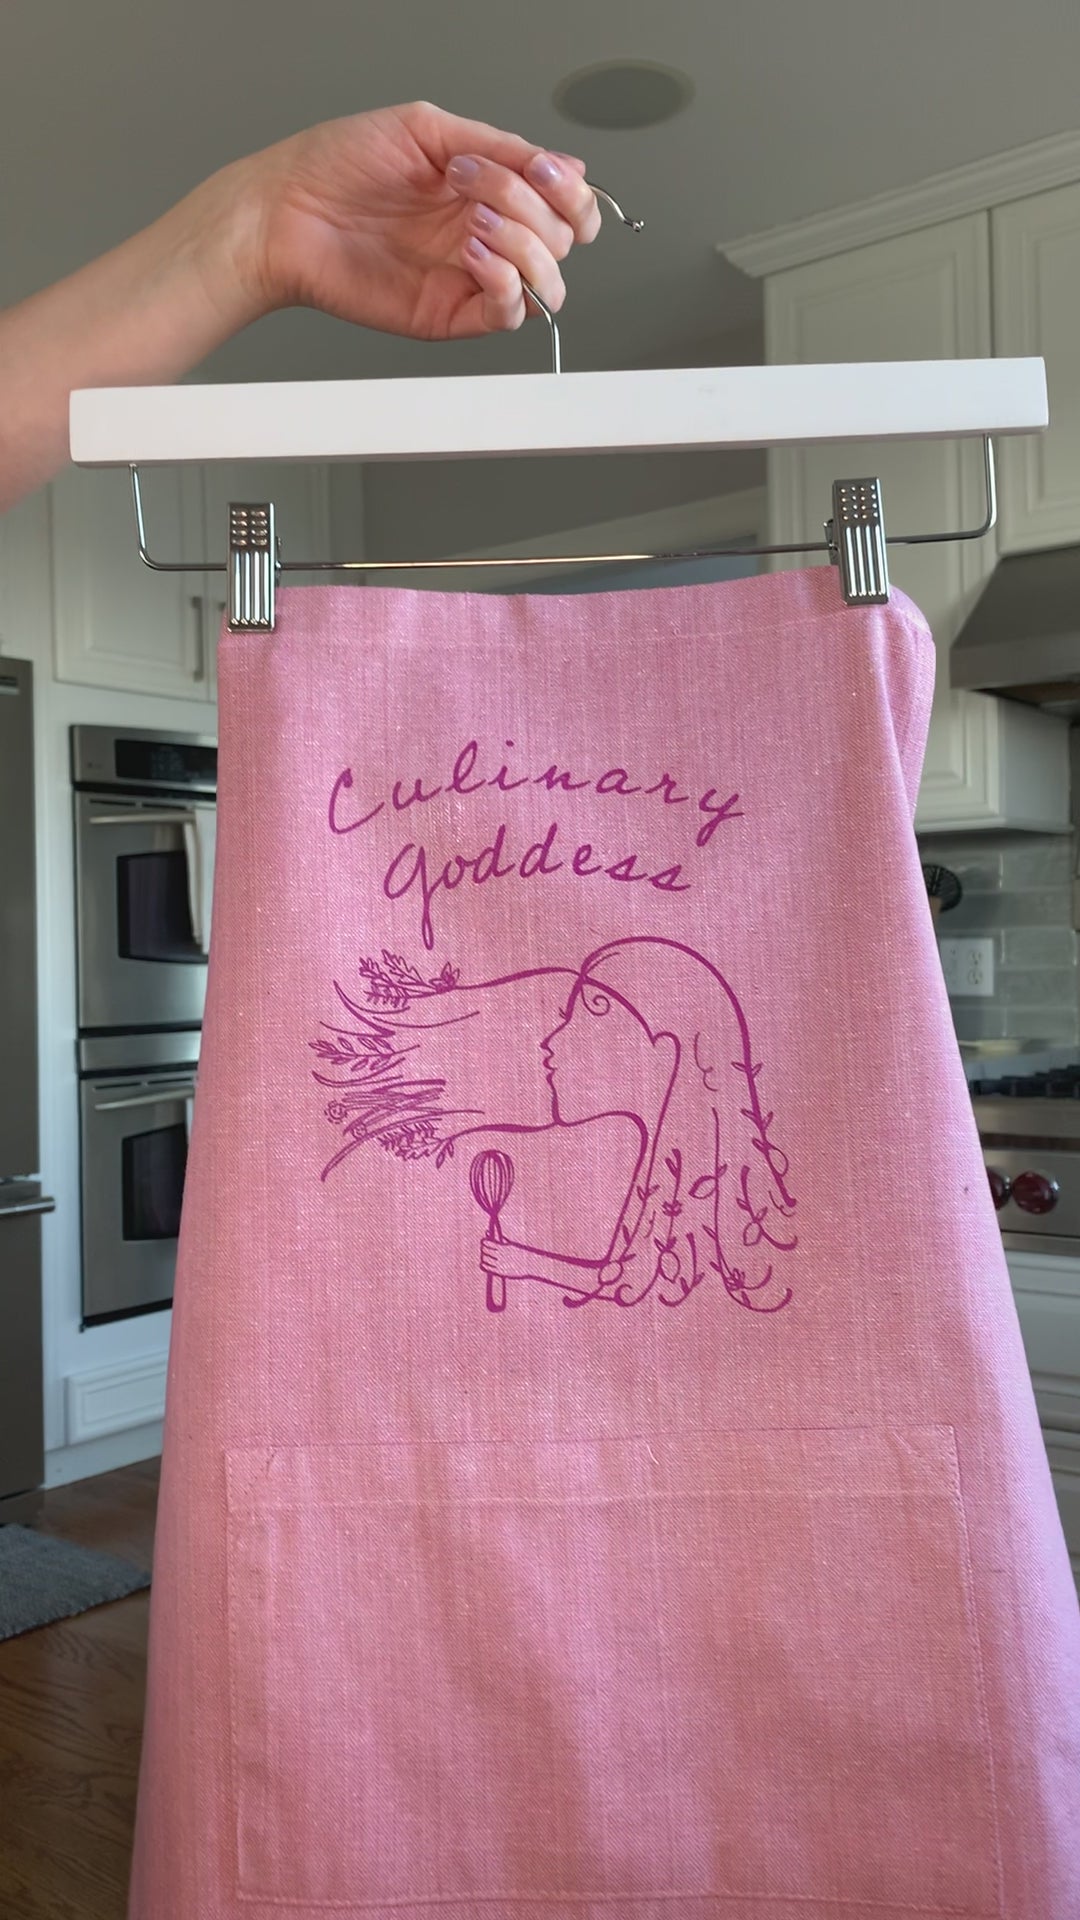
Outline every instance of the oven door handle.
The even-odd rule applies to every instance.
[[[55,1199],[50,1196],[45,1196],[16,1202],[6,1203],[0,1202],[0,1220],[19,1216],[41,1214],[55,1210],[56,1204]]]
[[[89,816],[89,825],[94,826],[125,826],[155,824],[186,826],[194,823],[196,816],[194,809],[180,810],[146,810],[133,809],[122,812]]]
[[[127,1110],[171,1101],[191,1099],[195,1096],[196,1084],[194,1080],[164,1084],[158,1089],[116,1099],[95,1102],[94,1111],[100,1113]]]

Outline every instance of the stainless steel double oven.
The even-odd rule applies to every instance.
[[[75,817],[82,1218],[82,1320],[87,1326],[165,1307],[172,1302],[177,1241],[207,973],[206,943],[196,937],[191,864],[200,845],[214,844],[204,828],[216,805],[216,742],[209,737],[144,730],[75,726],[71,735]]]

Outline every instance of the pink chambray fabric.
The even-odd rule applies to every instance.
[[[222,637],[219,851],[209,995],[173,1323],[130,1920],[497,1920],[957,1920],[1076,1920],[1080,1913],[1080,1623],[1005,1266],[953,1033],[910,821],[931,695],[933,646],[913,604],[849,611],[829,568],[711,586],[552,599],[339,588],[282,592],[275,635]]]

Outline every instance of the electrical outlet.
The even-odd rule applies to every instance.
[[[992,996],[994,989],[994,963],[993,940],[989,938],[952,938],[939,941],[941,961],[949,998]]]

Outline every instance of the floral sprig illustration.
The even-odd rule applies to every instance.
[[[389,1033],[376,1030],[365,1033],[349,1033],[329,1028],[334,1035],[333,1039],[319,1039],[309,1043],[317,1056],[332,1065],[347,1067],[355,1071],[367,1071],[371,1076],[390,1070],[397,1058]]]
[[[404,1011],[414,1002],[452,991],[457,984],[459,973],[447,963],[435,977],[426,979],[401,956],[383,948],[381,962],[371,957],[362,958],[357,968],[365,983],[369,1004],[382,1006],[391,1011]]]
[[[448,1109],[441,1104],[447,1085],[443,1078],[409,1078],[406,1067],[409,1055],[418,1050],[409,1027],[396,1028],[391,1015],[404,1011],[412,1001],[450,990],[459,976],[447,966],[434,982],[426,982],[398,956],[384,953],[385,969],[370,961],[360,965],[370,997],[394,994],[397,1003],[381,1019],[349,998],[336,982],[334,988],[352,1020],[347,1028],[323,1023],[323,1034],[308,1043],[323,1067],[312,1071],[314,1080],[332,1093],[324,1108],[326,1119],[341,1130],[344,1142],[323,1170],[323,1180],[353,1150],[373,1142],[403,1162],[434,1158],[437,1168],[454,1155],[454,1139],[443,1123],[476,1113],[471,1109]],[[395,985],[389,970],[391,962],[397,970],[401,985]]]

